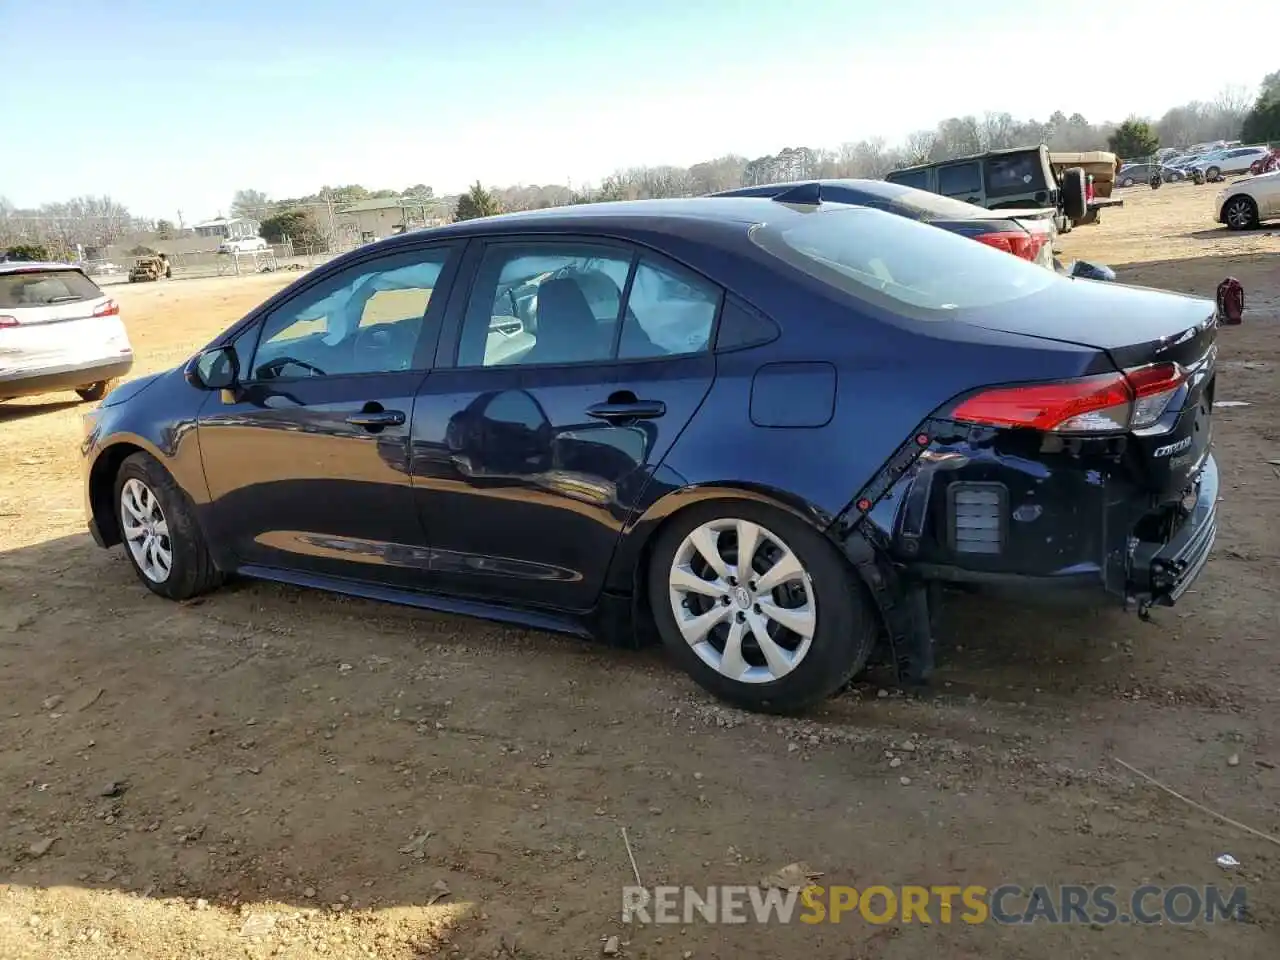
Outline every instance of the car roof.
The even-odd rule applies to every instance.
[[[798,212],[769,198],[737,197],[695,197],[691,198],[635,200],[581,204],[494,215],[392,236],[377,242],[384,249],[420,244],[425,239],[477,236],[515,232],[534,233],[544,230],[551,232],[570,232],[575,228],[583,228],[595,233],[623,232],[661,223],[663,232],[676,235],[709,225],[723,225],[727,232],[744,233],[748,227],[767,221],[773,223],[801,216]]]
[[[58,270],[71,270],[82,271],[80,266],[68,263],[41,261],[0,261],[0,274],[23,272],[34,272]]]
[[[926,192],[904,185],[881,180],[854,178],[816,178],[785,182],[781,181],[732,189],[711,195],[712,198],[754,196],[771,198],[775,195],[806,185],[816,184],[822,187],[831,187],[860,192],[886,199],[891,199],[905,195]]]

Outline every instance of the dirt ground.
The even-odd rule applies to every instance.
[[[1112,758],[1124,759],[1199,803],[1272,835],[1280,834],[1280,648],[1280,467],[1280,296],[1280,231],[1231,235],[1211,223],[1212,186],[1125,190],[1126,207],[1064,238],[1064,253],[1118,266],[1124,280],[1208,295],[1228,273],[1247,290],[1246,324],[1223,330],[1219,398],[1249,403],[1218,412],[1215,443],[1223,474],[1224,520],[1212,561],[1191,594],[1148,624],[1118,610],[1071,611],[965,599],[948,606],[940,632],[940,674],[928,694],[907,697],[866,682],[802,720],[747,715],[712,702],[654,651],[620,652],[554,636],[266,584],[241,582],[198,602],[174,606],[142,588],[119,550],[98,551],[84,531],[77,449],[82,407],[60,394],[0,406],[0,958],[379,957],[596,958],[616,935],[620,957],[851,960],[914,958],[1274,958],[1280,948],[1280,848],[1195,810],[1133,776]],[[981,884],[1246,885],[1249,907],[1244,921],[1175,925],[871,925],[856,916],[839,924],[621,926],[621,890],[633,875],[623,827],[645,884],[749,884],[790,861],[807,861],[827,885]],[[143,373],[173,365],[291,276],[116,286]],[[1215,863],[1226,852],[1240,861],[1230,872]]]

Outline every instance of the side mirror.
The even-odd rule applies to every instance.
[[[238,357],[233,346],[228,345],[209,349],[202,352],[190,360],[184,370],[186,381],[199,389],[214,391],[231,388],[237,383],[240,371]]]

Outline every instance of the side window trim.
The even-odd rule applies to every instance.
[[[629,303],[636,275],[643,255],[639,249],[633,248],[630,264],[624,286],[620,294],[618,314],[615,319],[615,325],[608,362],[617,362],[624,326],[629,309]]]
[[[257,380],[251,375],[266,326],[279,312],[335,280],[368,272],[371,266],[380,263],[403,265],[401,261],[418,261],[437,252],[444,252],[444,263],[423,317],[423,327],[414,346],[410,367],[405,372],[424,372],[432,369],[432,361],[443,325],[431,320],[445,311],[445,301],[451,301],[464,245],[455,240],[446,240],[412,247],[404,250],[384,251],[360,259],[315,279],[284,299],[265,308],[230,340],[236,347],[247,384],[284,384],[318,379],[305,376],[272,378],[268,380]],[[363,371],[329,375],[324,379],[340,379],[385,376],[389,371]],[[247,338],[252,338],[252,347],[247,356],[240,345]],[[444,289],[445,297],[437,299],[434,289]]]

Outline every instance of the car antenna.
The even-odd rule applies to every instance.
[[[817,182],[808,182],[796,185],[772,197],[775,202],[794,204],[807,204],[816,205],[821,203],[821,184]]]

